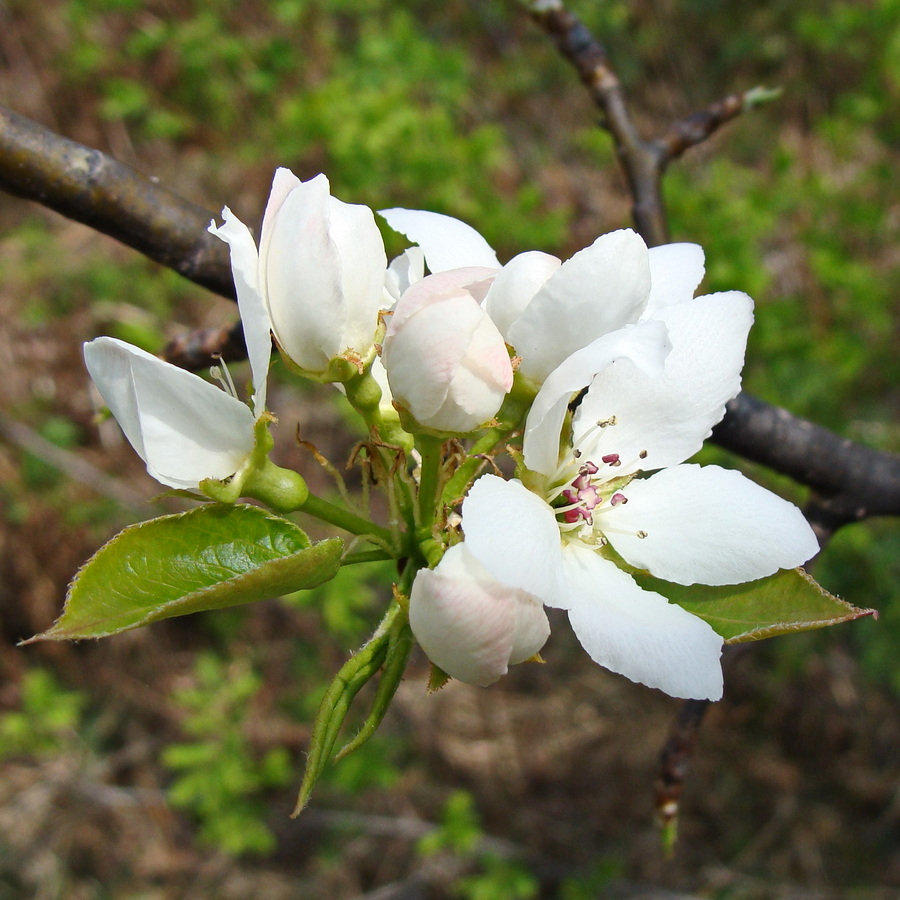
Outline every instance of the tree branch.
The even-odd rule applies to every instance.
[[[712,438],[717,444],[748,459],[766,466],[812,488],[815,494],[809,508],[812,523],[819,531],[820,542],[844,525],[873,516],[900,515],[900,457],[878,451],[837,435],[825,428],[795,416],[781,408],[767,404],[742,392],[728,404],[725,418],[713,431]]]
[[[202,286],[231,299],[235,296],[227,245],[206,231],[213,214],[174,194],[156,182],[97,150],[64,138],[5,108],[0,106],[0,189],[36,202],[118,240]]]
[[[623,166],[634,202],[632,212],[638,231],[650,247],[668,242],[668,227],[662,200],[660,179],[665,165],[665,148],[661,143],[643,140],[640,136],[628,109],[623,88],[609,61],[605,50],[582,23],[557,0],[538,0],[531,5],[531,16],[551,37],[560,53],[573,65],[603,115],[603,125],[612,135],[620,162]]]

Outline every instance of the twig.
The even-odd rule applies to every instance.
[[[630,113],[622,86],[603,46],[589,31],[583,23],[558,0],[534,0],[530,7],[531,18],[548,33],[559,51],[575,68],[603,116],[602,124],[610,132],[634,202],[632,212],[637,230],[650,247],[668,242],[669,231],[661,192],[661,178],[668,164],[692,147],[704,141],[720,127],[744,111],[774,98],[780,92],[758,87],[739,95],[731,95],[677,122],[660,139],[648,140],[641,137]]]
[[[205,369],[220,360],[227,362],[246,360],[247,354],[242,322],[239,320],[232,325],[220,328],[194,330],[183,333],[171,341],[163,350],[164,359],[176,366],[193,371]]]
[[[603,115],[603,125],[612,134],[618,156],[626,175],[634,202],[632,211],[637,229],[650,247],[668,242],[668,227],[662,201],[660,181],[664,165],[664,149],[661,144],[641,139],[627,106],[623,88],[609,61],[605,50],[577,17],[567,10],[559,0],[539,0],[531,5],[531,16],[552,38],[559,51],[575,68]]]
[[[701,143],[707,139],[724,124],[746,111],[780,96],[780,90],[756,87],[741,94],[732,94],[702,110],[694,113],[675,123],[663,137],[654,142],[661,151],[659,163],[662,169],[689,149]]]
[[[820,542],[842,526],[872,516],[900,515],[900,457],[878,451],[837,435],[825,428],[795,416],[781,408],[767,404],[743,392],[728,404],[725,418],[713,431],[712,438],[717,444],[748,459],[762,464],[812,488],[816,493],[808,509],[813,526],[820,530]]]
[[[0,106],[0,189],[34,201],[116,239],[200,285],[227,297],[235,297],[227,245],[206,231],[212,215],[207,210],[178,196],[151,179],[99,151],[64,138],[5,108]]]

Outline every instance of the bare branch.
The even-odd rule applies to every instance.
[[[623,88],[609,61],[605,50],[582,23],[557,0],[541,0],[531,6],[531,17],[550,35],[561,54],[575,67],[603,116],[603,124],[613,137],[619,159],[624,169],[634,201],[632,210],[637,229],[650,247],[668,242],[668,227],[662,200],[660,181],[665,162],[663,144],[642,140],[628,109]]]
[[[733,94],[675,123],[665,135],[655,142],[660,151],[660,165],[663,169],[672,161],[678,158],[687,150],[703,142],[724,124],[746,111],[771,100],[780,95],[780,90],[757,87],[740,94]]]
[[[231,326],[209,329],[200,329],[187,332],[175,338],[165,347],[162,355],[169,363],[195,372],[208,367],[220,359],[226,363],[247,359],[247,353],[242,322],[239,320]]]
[[[721,446],[783,474],[813,489],[817,493],[811,508],[816,513],[812,523],[821,527],[820,537],[831,534],[841,526],[873,516],[900,515],[900,457],[878,451],[837,435],[821,426],[795,416],[781,408],[767,404],[743,392],[728,403],[725,419],[713,430],[712,439]]]
[[[232,299],[234,291],[227,245],[206,231],[213,214],[169,191],[156,182],[97,150],[64,138],[5,108],[0,106],[0,189],[37,202],[53,210],[111,236],[200,285]]]

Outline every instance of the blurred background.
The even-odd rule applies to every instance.
[[[315,710],[328,679],[374,625],[389,594],[391,569],[356,567],[316,591],[242,609],[176,619],[98,643],[15,647],[54,620],[76,568],[122,526],[180,507],[165,499],[111,422],[99,427],[79,345],[101,333],[157,350],[187,329],[230,324],[235,308],[93,231],[21,200],[0,197],[0,898],[446,898],[889,898],[900,892],[900,535],[896,522],[874,520],[842,529],[817,564],[817,579],[855,605],[877,607],[881,618],[752,645],[726,671],[726,698],[707,715],[686,787],[676,854],[665,860],[652,814],[658,754],[680,704],[594,667],[560,621],[545,651],[547,666],[521,666],[489,691],[453,684],[429,698],[423,657],[415,659],[385,724],[366,748],[333,768],[298,821],[289,820]],[[103,150],[214,212],[227,203],[246,223],[259,224],[274,167],[286,164],[304,179],[325,170],[338,197],[375,206],[413,206],[451,213],[476,225],[505,258],[534,247],[565,257],[605,232],[629,224],[629,202],[609,140],[577,78],[513,0],[439,4],[418,0],[0,0],[0,102],[68,137]],[[762,0],[751,5],[708,0],[586,0],[571,5],[609,49],[646,136],[728,93],[762,85],[784,88],[780,100],[738,119],[672,167],[664,186],[674,239],[700,242],[708,254],[704,291],[743,288],[758,304],[744,384],[750,392],[880,450],[900,451],[898,359],[900,20],[899,0]],[[293,444],[294,428],[341,466],[355,438],[335,397],[300,385],[278,366],[270,403],[280,417],[280,462],[300,466],[321,491],[330,485]],[[703,457],[743,469],[797,503],[805,496],[793,483],[711,448]]]

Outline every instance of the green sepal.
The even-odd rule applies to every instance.
[[[364,354],[360,354],[350,348],[344,353],[330,359],[324,370],[307,370],[299,365],[279,346],[282,360],[289,370],[305,379],[324,384],[333,383],[344,383],[361,374],[370,367],[377,353],[377,349],[374,342]]]
[[[305,481],[297,472],[279,467],[268,458],[275,444],[268,427],[275,419],[270,413],[263,413],[254,425],[254,446],[236,473],[227,480],[204,479],[198,487],[207,496],[219,503],[234,503],[241,497],[251,497],[259,500],[276,511],[284,514],[301,509],[310,494]]]
[[[742,643],[790,633],[811,630],[878,614],[874,610],[857,608],[826,591],[802,569],[783,570],[766,578],[738,585],[716,586],[697,585],[683,586],[657,579],[644,572],[631,572],[641,588],[659,593],[706,621],[729,644]]]
[[[306,766],[296,804],[291,816],[296,818],[306,806],[316,783],[328,764],[332,761],[332,754],[338,735],[353,701],[361,689],[379,670],[387,657],[396,623],[405,619],[397,603],[393,603],[369,641],[343,665],[330,684],[319,706],[310,741]]]
[[[357,734],[341,748],[334,758],[336,762],[363,746],[373,735],[384,718],[396,693],[407,665],[414,643],[412,632],[407,622],[399,620],[392,631],[374,700],[369,714]]]
[[[313,544],[298,526],[256,507],[209,505],[178,514],[170,515],[128,527],[99,550],[79,571],[68,590],[63,613],[50,629],[26,641],[96,638],[115,634],[173,616],[246,604],[317,586],[334,577],[339,568],[343,544],[338,537]]]
[[[432,662],[426,689],[428,694],[435,693],[443,688],[452,679],[449,675]]]

